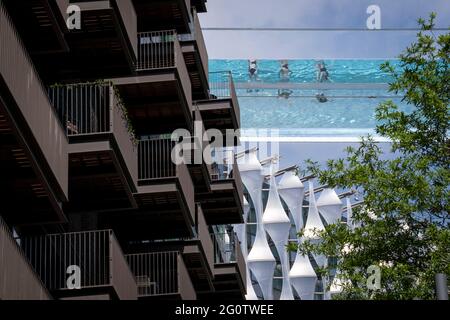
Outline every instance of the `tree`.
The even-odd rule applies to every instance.
[[[354,210],[353,222],[357,227],[352,228],[342,223],[326,226],[325,230],[317,233],[323,240],[319,243],[305,242],[298,246],[292,245],[287,249],[313,253],[319,253],[336,258],[337,264],[322,271],[329,274],[336,267],[342,284],[342,292],[335,298],[348,299],[434,299],[434,274],[441,272],[450,275],[449,195],[450,189],[450,144],[448,135],[450,131],[449,101],[450,95],[450,78],[449,65],[450,33],[437,36],[433,33],[436,16],[433,12],[427,22],[419,18],[420,31],[415,42],[399,56],[401,73],[389,63],[383,63],[382,70],[390,74],[393,79],[389,91],[404,95],[404,101],[415,106],[414,111],[409,113],[403,112],[391,100],[380,104],[376,110],[377,125],[376,134],[391,139],[394,158],[387,161],[371,136],[365,137],[357,148],[347,148],[345,159],[329,160],[325,169],[321,169],[318,164],[311,161],[307,163],[308,170],[315,174],[321,183],[332,187],[355,188],[364,195],[364,205]],[[365,281],[370,275],[366,270],[372,264],[381,268],[381,290],[368,289]]]

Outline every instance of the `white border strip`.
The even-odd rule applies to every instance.
[[[353,143],[357,143],[361,142],[361,137],[341,137],[337,136],[323,137],[272,137],[257,136],[255,137],[247,136],[243,136],[239,139],[243,142],[282,142],[291,143],[302,142],[327,143],[334,142]],[[375,142],[391,142],[391,139],[375,136],[373,138]]]

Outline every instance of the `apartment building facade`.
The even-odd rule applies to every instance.
[[[209,73],[207,52],[197,14],[206,13],[206,0],[109,0],[105,1],[39,0],[26,1],[0,0],[0,260],[0,299],[244,299],[246,268],[240,246],[233,236],[218,234],[216,226],[243,223],[243,188],[237,165],[228,175],[217,174],[217,167],[204,160],[199,163],[174,163],[170,155],[176,143],[170,137],[175,129],[184,129],[193,134],[197,123],[204,129],[237,130],[240,125],[239,106],[230,72]],[[193,138],[190,144],[201,149],[209,142]],[[79,14],[79,26],[72,29],[67,20]]]

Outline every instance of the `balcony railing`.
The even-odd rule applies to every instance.
[[[139,162],[138,164],[139,172],[138,176],[140,180],[147,180],[176,177],[177,169],[171,158],[171,152],[176,143],[170,139],[172,138],[163,138],[161,139],[152,139],[139,141],[138,156]]]
[[[240,275],[241,281],[245,282],[246,276],[246,272],[245,261],[241,249],[240,243],[238,238],[235,232],[228,230],[229,231],[215,233],[211,234],[213,240],[214,248],[214,262],[216,266],[224,265],[235,264],[236,272]]]
[[[1,217],[0,218],[0,291],[0,300],[47,300],[52,298],[39,277],[33,269],[23,251],[18,244],[11,231]]]
[[[178,37],[175,30],[168,30],[166,31],[162,31],[144,32],[138,33],[138,52],[137,71],[141,71],[157,69],[172,68],[176,67],[181,61],[179,61],[181,52],[181,48],[178,42]]]
[[[209,78],[210,94],[213,99],[223,98],[227,99],[232,97],[232,92],[234,89],[233,84],[233,80],[232,75],[230,71],[222,71],[218,72],[209,72]]]
[[[144,253],[125,255],[128,263],[136,279],[138,286],[138,297],[148,297],[155,296],[184,294],[183,284],[187,283],[191,285],[189,276],[183,262],[181,253],[176,251],[171,251],[167,252],[162,252]]]
[[[233,167],[231,162],[234,158],[234,153],[233,151],[221,148],[214,148],[211,153],[209,161],[211,161],[211,180],[216,181],[227,180],[232,179],[232,171]]]
[[[53,86],[48,89],[49,98],[56,110],[60,119],[64,126],[68,136],[82,135],[109,132],[111,115],[110,110],[112,89],[110,85],[106,84],[74,84],[70,85]]]
[[[186,99],[187,104],[190,108],[192,104],[192,90],[189,75],[177,34],[175,30],[168,30],[164,31],[155,31],[138,33],[138,56],[136,66],[136,71],[140,72],[151,71],[163,71],[166,69],[174,69],[176,72]]]
[[[219,182],[222,181],[233,181],[238,195],[243,195],[243,187],[239,169],[237,164],[235,160],[234,152],[219,149],[215,151],[214,155],[211,156],[212,162],[211,169],[211,180]]]
[[[240,122],[240,110],[239,106],[233,78],[231,71],[220,71],[218,72],[210,72],[209,75],[210,99],[230,99],[232,103],[232,107],[234,111],[237,121]]]
[[[76,282],[72,283],[67,279],[74,268],[79,269],[79,286],[75,289],[83,289],[112,286],[120,299],[136,299],[137,291],[135,279],[126,261],[120,246],[111,230],[98,231],[47,235],[42,237],[26,238],[20,240],[21,245],[28,259],[48,289],[54,291],[67,290],[71,284],[78,286]]]
[[[112,131],[115,113],[123,120],[123,125],[127,130],[130,125],[120,98],[111,83],[81,83],[79,84],[56,85],[48,88],[48,95],[60,119],[64,126],[68,136],[74,136],[87,135],[101,133],[108,133]],[[130,138],[134,137],[130,131]]]
[[[235,233],[236,232],[223,232],[219,233],[212,233],[211,236],[213,240],[214,248],[214,264],[222,264],[233,263],[237,262],[237,248],[239,245],[239,241]]]
[[[79,142],[86,138],[90,141],[94,139],[101,140],[110,139],[109,135],[113,137],[124,160],[127,165],[127,169],[134,180],[137,178],[137,169],[135,141],[134,131],[132,127],[125,108],[119,95],[113,85],[107,82],[102,83],[89,83],[58,85],[53,86],[48,89],[48,96],[53,105],[64,128],[67,136],[77,142]]]

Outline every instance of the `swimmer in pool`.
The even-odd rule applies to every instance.
[[[287,61],[281,61],[280,63],[281,65],[279,73],[279,77],[281,82],[288,82],[290,81],[290,77],[292,73],[293,72],[289,69],[289,65]]]
[[[316,99],[321,103],[323,103],[328,102],[328,98],[326,97],[324,93],[320,93],[316,95]]]
[[[254,81],[257,80],[258,69],[257,65],[257,61],[256,59],[253,59],[249,60],[249,68],[248,66],[249,77],[250,81]]]
[[[278,90],[278,98],[282,98],[287,99],[292,95],[293,91],[289,89],[282,89]]]
[[[317,69],[317,81],[320,82],[324,82],[329,80],[329,74],[325,64],[323,61],[321,61],[316,64]]]

